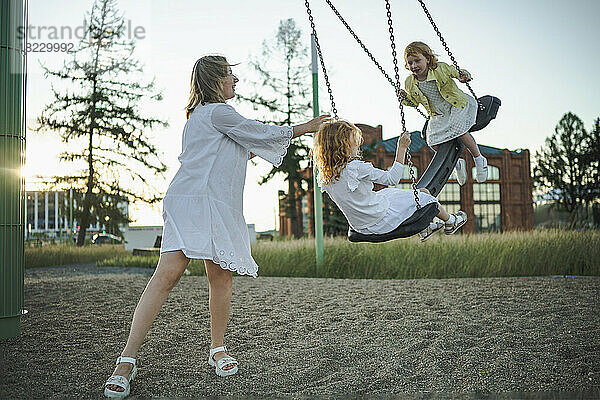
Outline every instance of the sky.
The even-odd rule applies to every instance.
[[[473,75],[472,87],[477,95],[492,94],[503,100],[497,118],[484,130],[473,135],[478,143],[501,148],[530,150],[533,158],[562,116],[570,111],[579,116],[588,128],[600,114],[598,66],[600,62],[599,28],[600,2],[596,0],[539,0],[517,1],[436,0],[425,2],[459,64]],[[144,65],[144,76],[155,80],[164,95],[163,102],[142,104],[142,113],[168,120],[170,126],[146,132],[160,150],[168,171],[164,178],[157,177],[153,184],[163,193],[177,170],[192,65],[200,56],[216,53],[225,55],[230,62],[240,64],[233,70],[241,81],[235,86],[238,93],[248,93],[253,87],[249,61],[261,54],[263,40],[273,39],[281,19],[294,18],[309,44],[310,27],[303,0],[170,1],[120,0],[117,6],[134,29],[139,26],[145,31],[137,43],[136,56]],[[393,89],[323,1],[311,0],[311,6],[339,116],[352,122],[383,126],[383,139],[397,136],[401,130],[400,116]],[[25,174],[27,190],[35,190],[37,175],[49,176],[66,173],[66,169],[57,159],[64,146],[54,134],[32,132],[36,117],[52,98],[50,89],[53,82],[44,77],[41,64],[56,69],[69,57],[65,53],[29,53],[28,60],[27,118],[28,125]],[[384,1],[337,0],[334,4],[375,57],[391,75],[393,68]],[[244,195],[244,213],[247,223],[255,224],[257,232],[278,227],[277,191],[288,187],[280,176],[262,187],[256,183],[272,166],[260,159],[255,165],[249,165]],[[419,39],[430,45],[441,61],[451,62],[417,0],[391,0],[396,45],[401,58],[405,45]],[[85,13],[91,9],[92,0],[65,1],[29,0],[29,24],[38,27],[82,26]],[[159,203],[154,207],[131,205],[130,214],[134,225],[162,225]],[[413,110],[405,108],[407,130],[420,130],[424,119]],[[77,39],[50,40],[46,29],[29,42],[70,43]],[[320,106],[329,111],[328,96],[320,73]],[[259,118],[249,106],[234,105],[247,118]],[[399,59],[401,82],[409,74]]]

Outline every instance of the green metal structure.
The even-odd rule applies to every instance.
[[[316,257],[316,263],[317,269],[319,272],[322,268],[324,256],[323,227],[323,207],[322,194],[318,186],[316,178],[317,174],[316,165],[313,170],[313,191],[314,211],[315,219],[314,223],[315,231]],[[316,117],[320,115],[318,96],[318,61],[315,41],[313,36],[311,34],[311,50],[312,60],[311,64],[312,74],[313,102],[313,116]]]
[[[21,173],[25,155],[25,121],[26,35],[18,35],[23,31],[18,28],[27,26],[27,0],[0,0],[0,159],[0,339],[18,336],[20,332],[20,319],[24,304],[24,230],[25,226],[24,215],[24,180]]]

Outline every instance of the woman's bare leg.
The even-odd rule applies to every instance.
[[[211,349],[224,345],[224,338],[229,318],[231,298],[232,296],[232,272],[224,269],[210,260],[204,260],[206,272],[209,283],[209,303],[211,334]],[[225,352],[219,352],[214,355],[215,361],[225,356]],[[227,370],[232,368],[236,365],[228,364],[223,368]]]
[[[177,283],[187,267],[189,260],[182,251],[177,251],[162,253],[155,271],[142,294],[134,312],[133,318],[127,343],[121,355],[136,358],[138,351],[150,328],[170,292]],[[133,365],[129,363],[120,363],[116,367],[112,375],[118,375],[128,377]],[[108,388],[115,391],[123,391],[124,389],[115,385],[108,385]]]

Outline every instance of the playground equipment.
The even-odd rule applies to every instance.
[[[413,169],[413,165],[408,150],[406,156],[414,193],[417,211],[393,231],[382,235],[363,235],[350,228],[348,234],[349,240],[353,242],[381,242],[398,238],[405,238],[415,235],[425,229],[437,214],[438,210],[435,204],[421,207],[418,198],[418,188],[427,188],[431,194],[435,196],[439,194],[452,172],[457,161],[465,146],[460,140],[455,139],[439,146],[438,150],[421,178],[416,183]],[[394,81],[378,62],[337,10],[330,0],[325,0],[345,27],[394,88],[398,100],[403,131],[407,131],[400,89],[399,71],[393,29],[393,24],[389,0],[385,1],[387,13],[388,30],[390,34],[390,40],[395,76]],[[468,82],[466,84],[474,98],[478,101],[479,108],[475,125],[469,130],[472,132],[483,128],[488,125],[491,119],[495,118],[501,103],[497,97],[491,96],[485,96],[478,98]],[[331,103],[333,116],[337,119],[337,111],[323,58],[309,1],[305,0],[305,4],[315,43]],[[425,5],[423,0],[418,0],[457,70],[461,71],[454,57]],[[417,108],[418,112],[427,119],[422,131],[424,133],[427,126],[428,118],[424,113]]]
[[[0,215],[0,339],[18,336],[20,332],[20,321],[24,303],[24,210],[23,206],[24,180],[21,175],[21,168],[24,162],[25,148],[25,113],[26,35],[20,39],[17,35],[18,28],[27,26],[27,0],[0,0],[0,161],[1,170],[0,189],[1,202]]]

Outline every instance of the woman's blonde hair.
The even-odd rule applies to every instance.
[[[362,142],[362,134],[359,128],[347,121],[339,120],[332,122],[323,124],[320,129],[316,134],[314,147],[311,151],[311,156],[316,164],[323,184],[329,184],[339,179],[341,172],[350,160],[360,157],[353,152]]]
[[[406,48],[404,53],[405,65],[406,69],[410,70],[407,60],[407,56],[416,56],[419,54],[423,55],[428,61],[428,65],[430,69],[436,69],[437,67],[438,60],[436,56],[428,45],[420,41],[416,41],[409,44]]]
[[[231,64],[228,63],[225,57],[218,55],[207,55],[198,59],[194,65],[191,77],[190,88],[190,94],[188,104],[186,107],[186,117],[188,118],[194,110],[199,104],[203,105],[206,103],[221,103],[226,102],[223,93],[223,84],[225,79],[229,76]]]

